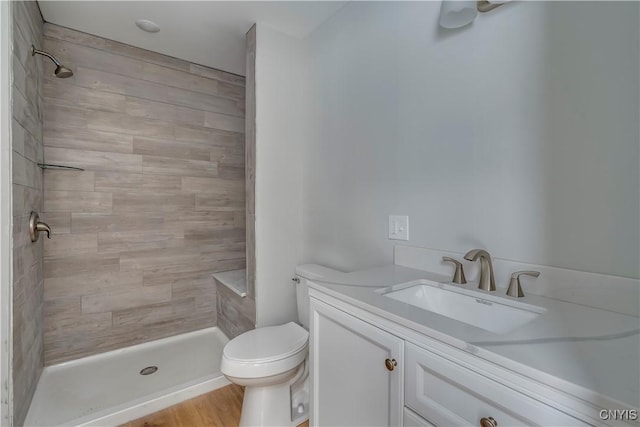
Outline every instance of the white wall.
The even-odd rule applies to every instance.
[[[451,32],[438,27],[439,2],[351,2],[313,33],[306,42],[311,61],[307,105],[310,122],[306,131],[303,210],[306,260],[348,270],[391,262],[393,241],[387,240],[387,215],[404,214],[410,215],[410,245],[459,252],[484,246],[497,258],[638,278],[639,246],[639,24],[638,2],[564,3],[515,2],[479,16],[472,26]]]
[[[304,125],[304,90],[305,62],[302,41],[280,33],[258,22],[256,30],[256,252],[256,321],[257,327],[279,324],[297,320],[295,289],[291,280],[299,260],[303,234],[301,221],[302,163],[301,145],[303,141],[302,132]]]

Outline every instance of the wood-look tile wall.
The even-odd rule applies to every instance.
[[[42,161],[43,151],[42,123],[43,119],[42,78],[43,71],[52,72],[41,59],[30,55],[30,45],[42,46],[42,19],[36,2],[11,2],[13,21],[13,56],[12,60],[13,78],[12,94],[13,104],[12,136],[13,240],[13,343],[12,351],[13,395],[13,425],[21,426],[25,418],[43,366],[43,240],[33,243],[29,239],[28,226],[30,211],[41,212],[43,200],[43,182],[42,171],[36,164]]]
[[[256,272],[255,249],[255,182],[256,160],[256,124],[255,126],[256,112],[255,79],[256,49],[256,27],[255,23],[246,35],[246,108],[245,127],[246,131],[245,140],[245,161],[246,169],[245,174],[246,208],[246,212],[247,274],[247,289],[248,297],[255,298],[255,278]],[[255,322],[255,312],[254,314],[254,324]]]
[[[245,267],[244,98],[244,78],[45,23],[45,47],[76,73],[69,79],[58,79],[47,74],[44,80],[44,155],[46,162],[85,168],[85,172],[46,171],[44,178],[44,219],[53,227],[53,239],[44,243],[44,335],[45,365],[216,325],[216,289],[211,273]]]
[[[256,319],[255,315],[256,311],[256,307],[255,300],[248,295],[243,298],[238,295],[217,280],[213,279],[216,281],[217,298],[217,324],[221,331],[231,339],[245,332],[255,328]]]

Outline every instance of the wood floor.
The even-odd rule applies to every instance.
[[[211,426],[232,427],[238,426],[240,417],[243,397],[243,388],[233,384],[224,387],[139,419],[127,423],[120,427],[207,427]],[[308,421],[297,427],[308,427]]]

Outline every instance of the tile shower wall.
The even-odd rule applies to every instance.
[[[245,332],[255,328],[256,318],[256,304],[254,299],[249,296],[241,297],[232,291],[223,284],[216,280],[217,304],[217,325],[229,338],[233,338]]]
[[[13,370],[13,425],[22,425],[43,366],[43,321],[42,317],[43,295],[43,239],[36,243],[30,241],[28,231],[29,215],[31,211],[41,211],[43,200],[43,183],[42,172],[37,165],[43,157],[42,134],[43,109],[42,86],[43,63],[40,58],[30,56],[30,45],[42,46],[42,19],[36,2],[12,2],[13,23],[13,86],[12,90],[13,108],[12,134],[13,212]]]
[[[44,155],[46,162],[84,168],[85,172],[44,171],[44,216],[54,231],[53,239],[44,243],[44,340],[45,364],[55,363],[210,326],[216,325],[216,293],[212,273],[245,267],[244,78],[45,23],[45,47],[76,73],[70,79],[58,79],[47,73],[44,80]]]
[[[255,299],[255,279],[256,273],[255,252],[256,248],[255,241],[255,194],[256,146],[256,128],[255,124],[256,114],[255,80],[256,48],[256,25],[254,24],[246,35],[246,108],[245,127],[246,131],[245,140],[245,165],[246,169],[245,173],[246,207],[246,238],[247,250],[246,254],[247,258],[246,266],[247,274],[247,289],[248,297]],[[255,308],[254,310],[254,322],[255,320]]]

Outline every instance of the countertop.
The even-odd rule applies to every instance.
[[[536,295],[516,299],[505,296],[505,288],[490,293],[478,290],[476,284],[456,285],[482,293],[544,308],[545,312],[529,323],[506,334],[497,334],[383,296],[373,290],[422,279],[449,284],[451,278],[424,271],[393,265],[372,269],[338,274],[310,282],[309,286],[384,318],[490,361],[604,408],[609,404],[618,402],[631,409],[640,408],[640,318]]]
[[[243,298],[246,296],[246,269],[238,269],[240,270],[235,270],[220,272],[213,274],[213,278],[219,281],[219,282],[238,295]]]

